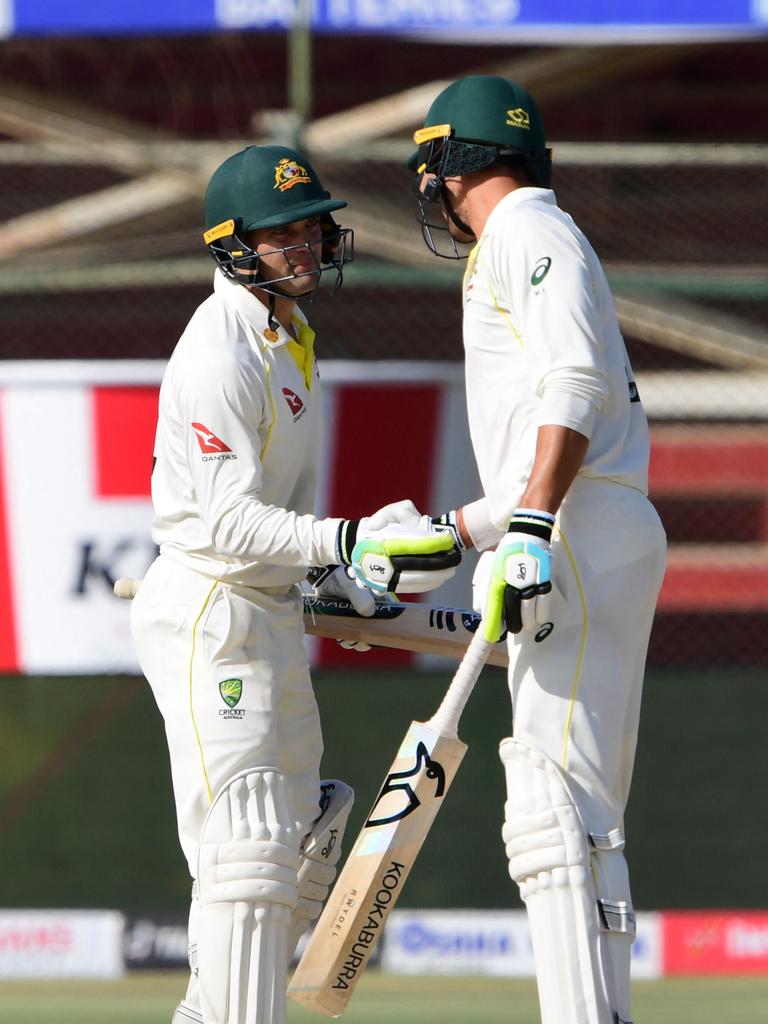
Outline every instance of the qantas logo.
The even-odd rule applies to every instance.
[[[282,392],[284,396],[295,421],[298,420],[305,411],[305,406],[301,398],[289,388],[283,387]]]
[[[219,438],[204,425],[200,423],[194,422],[191,425],[196,435],[200,447],[203,454],[220,453],[231,452],[231,449]]]
[[[236,459],[237,457],[226,444],[203,424],[198,422],[192,422],[191,426],[195,433],[199,446],[204,457],[203,461],[217,461],[223,459]],[[211,456],[216,456],[216,459],[206,458]]]

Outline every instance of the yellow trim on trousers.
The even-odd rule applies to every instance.
[[[588,628],[588,609],[586,597],[577,564],[566,538],[557,524],[553,527],[556,531],[570,562],[578,590],[582,609],[582,625],[580,643],[575,672],[571,689],[570,700],[566,723],[561,767],[566,771],[567,763],[568,743],[576,697],[581,678]]]
[[[205,598],[203,605],[193,625],[191,650],[189,666],[189,710],[200,757],[202,772],[210,804],[213,800],[213,794],[207,773],[201,740],[194,712],[193,701],[193,669],[197,636],[197,628],[208,606],[210,600],[220,581],[216,579]]]

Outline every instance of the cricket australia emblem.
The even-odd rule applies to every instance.
[[[240,718],[244,717],[246,712],[240,709],[236,710],[236,706],[239,702],[242,696],[243,687],[242,680],[237,678],[230,678],[222,681],[218,684],[219,692],[223,701],[227,706],[227,710],[219,710],[219,716],[227,718]]]
[[[275,184],[273,188],[284,192],[299,183],[311,183],[311,178],[308,173],[307,169],[294,160],[289,158],[283,158],[278,164],[275,169]]]

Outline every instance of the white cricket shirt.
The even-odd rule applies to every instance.
[[[201,573],[233,583],[259,587],[278,587],[301,581],[308,566],[337,562],[335,543],[339,519],[317,520],[313,515],[322,431],[322,401],[319,377],[313,351],[314,333],[298,311],[293,320],[299,338],[297,342],[281,327],[275,332],[268,330],[268,309],[251,293],[216,270],[213,294],[197,309],[172,354],[161,385],[152,488],[154,511],[153,536],[164,554]]]
[[[649,438],[646,418],[639,399],[607,280],[591,245],[569,216],[558,208],[552,190],[528,187],[509,193],[494,208],[468,262],[464,280],[464,336],[468,414],[473,447],[492,522],[503,531],[526,486],[533,465],[538,427],[547,424],[563,425],[584,434],[590,442],[580,475],[611,479],[647,493]]]

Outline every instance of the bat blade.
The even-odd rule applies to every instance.
[[[360,617],[346,600],[331,598],[321,598],[304,595],[304,625],[306,634],[327,638],[360,641],[373,645],[429,654],[436,654],[461,659],[479,626],[480,615],[470,610],[418,603],[378,604],[373,618]],[[508,653],[504,637],[490,651],[488,663],[504,667],[508,666]]]
[[[287,990],[292,999],[306,1008],[329,1017],[339,1016],[345,1009],[364,970],[467,749],[462,740],[437,732],[430,723],[412,722],[371,811],[335,885]]]

